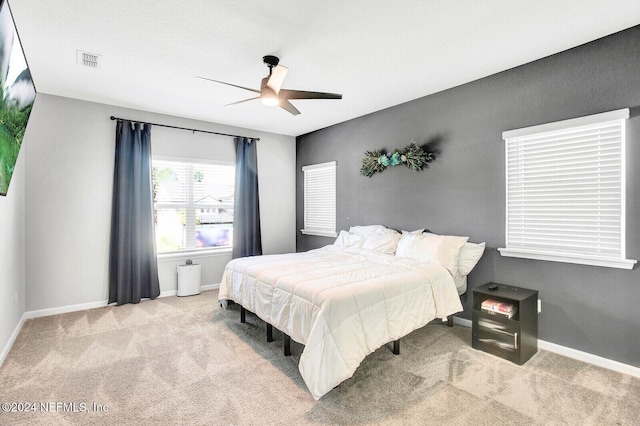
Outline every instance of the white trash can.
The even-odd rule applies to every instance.
[[[178,281],[177,288],[177,296],[188,296],[200,294],[201,290],[201,264],[186,264],[177,266]]]

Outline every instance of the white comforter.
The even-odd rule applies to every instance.
[[[443,318],[463,309],[452,277],[444,267],[351,247],[327,246],[322,248],[300,253],[261,256],[233,259],[225,268],[219,292],[219,300],[233,300],[305,346],[299,362],[299,370],[313,397],[317,400],[347,378],[351,377],[363,359],[385,343],[398,339],[436,318]]]

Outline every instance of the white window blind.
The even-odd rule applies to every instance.
[[[170,160],[153,159],[153,194],[157,252],[162,253],[216,247],[230,246],[232,242],[235,177],[235,169],[234,165],[198,163]]]
[[[306,166],[302,168],[304,176],[304,228],[300,231],[304,234],[337,237],[336,230],[336,162],[328,162],[319,164]]]
[[[503,138],[506,144],[506,248],[500,248],[501,255],[632,269],[635,261],[625,260],[625,178],[624,169],[625,121],[629,116],[629,109],[601,114],[505,132]]]

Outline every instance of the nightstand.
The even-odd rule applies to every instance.
[[[537,309],[538,291],[496,283],[488,283],[473,289],[472,332],[472,347],[500,357],[513,362],[519,365],[523,364],[537,352],[538,326]],[[506,313],[498,311],[489,312],[481,307],[485,300],[491,300],[513,306],[514,312],[511,317]]]

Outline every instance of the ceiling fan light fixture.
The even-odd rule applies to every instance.
[[[270,106],[277,106],[281,103],[280,102],[277,96],[272,96],[266,95],[268,96],[261,96],[261,101],[263,105]]]
[[[260,95],[259,96],[231,103],[226,105],[235,105],[259,98],[262,104],[268,106],[278,106],[293,115],[299,115],[300,111],[295,106],[291,104],[290,100],[309,99],[343,99],[341,94],[283,89],[282,86],[283,81],[288,71],[288,68],[280,65],[277,57],[271,55],[263,56],[263,60],[269,69],[269,74],[261,80],[260,90],[229,83],[204,77],[196,77],[203,79],[253,92]]]

